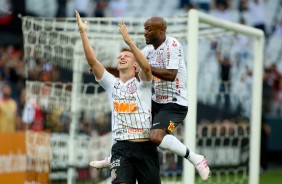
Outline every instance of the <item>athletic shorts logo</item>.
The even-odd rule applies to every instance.
[[[115,180],[117,175],[116,174],[116,169],[112,169],[111,174],[111,178],[113,182]]]
[[[169,130],[171,134],[174,130],[175,128],[175,126],[174,124],[171,120],[170,122],[168,128],[168,132]]]
[[[112,161],[111,165],[111,169],[115,167],[119,167],[120,165],[120,159],[115,159],[117,160]]]

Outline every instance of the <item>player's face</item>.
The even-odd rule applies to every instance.
[[[157,40],[158,36],[158,31],[156,27],[152,21],[148,20],[147,20],[144,25],[144,32],[145,40],[147,45],[150,44],[155,44],[153,43]]]
[[[117,62],[118,60],[118,67],[117,65],[118,70],[122,69],[126,69],[135,68],[137,63],[136,62],[134,55],[131,52],[127,51],[123,51],[123,53],[122,51],[118,57]]]

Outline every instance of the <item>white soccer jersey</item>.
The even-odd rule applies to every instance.
[[[187,94],[186,83],[186,67],[184,61],[183,50],[181,45],[176,39],[171,37],[167,37],[164,43],[155,50],[153,45],[148,45],[144,48],[142,50],[143,53],[148,60],[151,66],[158,68],[172,69],[176,69],[178,70],[176,78],[173,82],[162,80],[154,76],[153,90],[154,88],[153,93],[152,100],[158,103],[164,104],[167,103],[176,103],[183,106],[188,106]]]
[[[114,140],[125,140],[145,138],[149,138],[149,133],[151,126],[151,111],[152,81],[148,82],[141,81],[139,82],[135,77],[131,79],[124,83],[120,80],[105,70],[101,80],[97,80],[104,89],[105,89],[107,93],[109,98],[112,111],[112,129]]]

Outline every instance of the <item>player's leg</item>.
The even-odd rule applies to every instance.
[[[161,184],[160,173],[159,157],[156,145],[155,145],[151,142],[150,141],[146,142],[138,143],[138,148],[135,148],[136,152],[135,158],[134,162],[136,170],[136,175],[138,183],[139,184]]]
[[[195,153],[190,150],[180,141],[174,136],[170,134],[174,131],[175,127],[185,119],[188,109],[187,107],[182,106],[173,103],[162,105],[157,104],[153,102],[152,109],[154,113],[154,108],[158,108],[159,112],[154,114],[153,124],[152,128],[150,132],[150,140],[161,148],[172,152],[189,160],[196,168],[203,180],[209,179],[208,178],[210,170],[208,166],[204,157]]]
[[[152,126],[150,133],[150,138],[151,142],[152,142],[164,149],[167,149],[175,153],[180,156],[184,157],[189,155],[189,151],[175,136],[171,135],[170,135],[178,125],[179,124],[185,119],[188,109],[187,107],[172,103],[166,104],[158,104],[154,102],[152,102],[153,121]]]
[[[127,156],[131,150],[130,149],[129,150],[126,142],[117,142],[117,143],[113,145],[112,149],[111,166],[111,178],[112,184],[135,184],[136,182],[136,178],[134,166],[132,163],[131,158]]]

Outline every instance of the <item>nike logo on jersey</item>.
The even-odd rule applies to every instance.
[[[159,121],[158,123],[154,123],[153,126],[155,126],[161,123]]]

